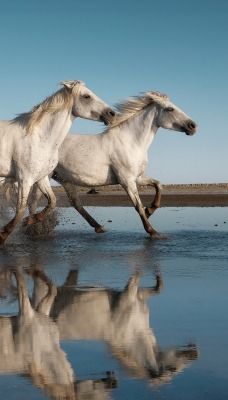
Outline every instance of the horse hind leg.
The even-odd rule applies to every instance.
[[[68,197],[70,203],[89,224],[90,226],[94,228],[96,233],[102,233],[106,232],[106,229],[97,222],[84,208],[79,198],[77,193],[77,189],[76,185],[60,180],[56,175],[52,178],[54,179],[62,185],[65,190]]]
[[[73,199],[72,198],[70,199],[68,195],[68,197],[69,199],[71,204],[80,214],[89,224],[90,226],[94,228],[96,233],[105,233],[106,231],[105,227],[99,224],[84,208],[81,203],[80,199],[77,197]]]

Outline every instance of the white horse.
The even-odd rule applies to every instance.
[[[29,193],[32,186],[35,182],[39,188],[48,200],[48,204],[43,211],[33,216],[29,216],[25,221],[25,225],[43,220],[46,216],[55,206],[56,200],[50,185],[48,176],[53,170],[57,164],[58,160],[58,150],[70,128],[74,119],[80,117],[95,120],[102,121],[108,124],[112,122],[115,116],[114,111],[106,104],[88,89],[82,81],[65,81],[61,83],[64,87],[48,98],[43,102],[33,108],[30,112],[22,114],[10,121],[0,121],[0,176],[12,179],[18,182],[18,195],[16,215],[4,228],[0,235],[0,244],[4,242],[13,230],[22,217],[24,213]]]
[[[120,184],[125,189],[141,219],[147,233],[155,237],[157,233],[147,220],[159,206],[161,197],[161,183],[144,174],[148,161],[148,150],[159,127],[184,132],[188,135],[193,135],[196,131],[196,123],[169,101],[168,97],[158,92],[147,92],[140,96],[127,100],[117,105],[117,109],[120,114],[116,116],[116,122],[104,132],[96,135],[67,135],[59,150],[59,162],[52,177],[64,187],[71,204],[87,221],[98,232],[105,232],[104,228],[91,217],[83,207],[78,196],[76,185],[91,187]],[[137,185],[153,186],[156,190],[155,198],[150,207],[144,208],[138,193]],[[40,195],[37,189],[30,207],[30,212],[34,212],[37,206],[37,202]]]

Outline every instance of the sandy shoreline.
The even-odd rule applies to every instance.
[[[228,184],[208,184],[176,185],[164,185],[162,193],[161,207],[228,207]],[[101,187],[97,188],[98,194],[88,194],[89,188],[78,187],[78,191],[81,201],[84,206],[109,207],[129,207],[133,205],[125,192],[119,184],[115,186]],[[52,187],[57,199],[57,207],[70,207],[69,201],[63,188],[59,186],[54,186]],[[143,187],[139,188],[140,197],[144,205],[150,205],[153,200],[155,192],[154,188]],[[4,187],[0,187],[0,201],[4,201]],[[46,201],[43,196],[39,204],[41,206],[46,206]]]
[[[207,185],[201,184],[203,185],[168,185],[164,186],[162,193],[161,207],[228,207],[228,184],[213,184]],[[125,192],[118,184],[117,186],[103,187],[98,188],[98,194],[88,194],[88,188],[79,188],[78,192],[83,205],[85,206],[110,207],[127,207],[132,206],[132,204]],[[52,187],[57,197],[57,207],[69,207],[69,202],[63,188],[59,187]],[[140,188],[139,191],[141,199],[144,205],[149,205],[153,199],[155,191],[150,188]]]

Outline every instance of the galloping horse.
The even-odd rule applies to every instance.
[[[8,121],[0,121],[0,176],[11,179],[18,182],[17,208],[15,217],[4,227],[3,232],[0,232],[0,243],[3,243],[14,229],[16,225],[21,219],[25,210],[29,193],[32,186],[35,182],[39,188],[48,200],[48,205],[39,213],[35,215],[31,215],[25,220],[24,225],[34,223],[43,220],[51,210],[55,207],[56,199],[50,185],[48,176],[56,166],[58,161],[58,150],[70,128],[74,119],[78,117],[94,120],[101,121],[108,125],[114,120],[115,112],[106,104],[87,88],[83,82],[79,81],[62,81],[63,88],[58,91],[40,104],[36,106],[29,112],[19,115],[15,119]]]
[[[52,177],[64,187],[71,204],[87,221],[98,232],[105,232],[104,228],[93,219],[83,207],[78,196],[76,185],[92,187],[121,184],[132,201],[135,208],[139,214],[146,232],[154,237],[159,236],[148,220],[149,216],[159,207],[161,196],[161,183],[144,174],[148,161],[148,150],[159,127],[183,132],[190,136],[196,132],[197,124],[172,103],[169,100],[167,96],[158,92],[146,92],[142,95],[125,101],[116,106],[119,113],[116,117],[115,123],[104,132],[96,135],[67,135],[59,150],[59,161]],[[144,208],[138,193],[137,185],[145,185],[154,186],[156,190],[155,198],[150,207]],[[36,191],[34,198],[30,206],[30,212],[34,212],[37,206],[37,201],[40,194]]]

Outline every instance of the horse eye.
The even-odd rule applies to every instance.
[[[86,99],[90,99],[92,97],[90,95],[86,94],[82,96],[84,97],[82,98]]]
[[[174,111],[174,108],[170,107],[166,108],[166,111],[170,111],[170,112]]]

